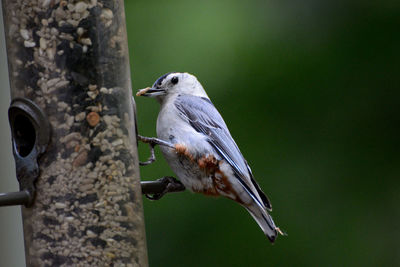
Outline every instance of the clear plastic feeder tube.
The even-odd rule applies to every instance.
[[[129,64],[124,11],[124,4],[122,0],[107,1],[95,0],[87,1],[57,0],[2,0],[12,98],[21,97],[30,99],[41,107],[48,117],[51,127],[51,139],[47,152],[39,159],[40,175],[36,183],[36,195],[33,207],[22,208],[24,231],[26,261],[28,266],[147,266],[147,259],[134,118],[134,105],[131,96]]]

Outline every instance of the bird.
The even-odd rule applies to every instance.
[[[185,187],[193,192],[211,196],[221,196],[236,201],[248,211],[271,242],[274,243],[278,233],[283,235],[282,231],[277,227],[269,213],[272,209],[271,202],[257,183],[248,164],[231,135],[222,117],[211,101],[203,87],[195,76],[189,73],[169,72],[158,78],[152,86],[139,90],[136,95],[154,98],[161,104],[156,125],[157,138],[172,145],[160,147],[163,155],[170,167]]]

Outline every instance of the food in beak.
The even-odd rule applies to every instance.
[[[150,88],[151,90],[151,87],[146,87],[148,88],[140,89],[136,94],[136,96],[141,96],[145,94]]]

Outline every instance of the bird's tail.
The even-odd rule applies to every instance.
[[[278,233],[284,235],[281,231],[275,224],[272,218],[264,208],[260,206],[255,203],[253,203],[253,204],[249,206],[245,206],[245,207],[255,220],[263,231],[266,236],[267,236],[271,243],[274,243],[275,240],[278,234]]]

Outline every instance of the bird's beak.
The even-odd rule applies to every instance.
[[[146,87],[148,88],[140,89],[136,94],[136,96],[156,97],[157,96],[164,95],[166,93],[164,89],[162,89],[151,87]]]

